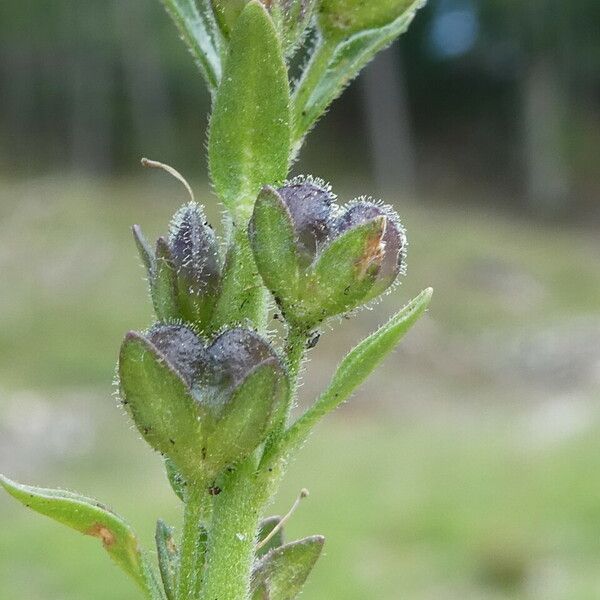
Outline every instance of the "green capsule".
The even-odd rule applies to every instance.
[[[405,236],[396,213],[390,208],[368,200],[358,200],[343,208],[336,207],[335,197],[323,182],[310,178],[298,178],[277,190],[267,187],[259,194],[249,226],[249,235],[257,266],[266,286],[270,290],[287,321],[295,326],[308,331],[324,320],[351,310],[379,296],[394,284],[404,267]]]
[[[360,31],[381,28],[393,22],[409,9],[415,5],[415,0],[321,0],[319,10],[319,25],[322,31],[346,37]]]

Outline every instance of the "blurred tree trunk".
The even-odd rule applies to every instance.
[[[382,192],[389,190],[397,190],[410,195],[415,191],[415,155],[411,137],[410,118],[407,101],[402,61],[397,45],[380,54],[377,58],[365,71],[361,79],[367,126],[375,176],[377,185]]]
[[[538,57],[532,61],[524,83],[524,139],[527,192],[530,205],[537,210],[552,212],[562,210],[568,205],[570,188],[568,167],[563,132],[567,109],[566,91],[562,88],[560,74],[552,61],[543,57]]]
[[[106,37],[102,33],[108,26],[104,3],[89,2],[76,2],[67,7],[64,22],[69,32],[67,39],[71,39],[73,45],[69,62],[70,102],[70,160],[73,170],[105,175],[112,167],[112,139],[114,72],[110,49],[110,36]]]
[[[161,155],[168,156],[175,147],[174,126],[170,108],[168,85],[161,63],[152,25],[148,17],[148,8],[144,0],[115,0],[115,21],[120,44],[121,61],[123,66],[125,89],[130,101],[135,137],[134,150],[136,154],[156,154],[158,148]]]

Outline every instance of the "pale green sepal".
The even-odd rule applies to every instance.
[[[292,600],[297,597],[320,555],[322,551],[325,539],[321,536],[313,536],[284,545],[272,550],[254,565],[252,583],[252,600]]]
[[[210,172],[216,191],[226,206],[244,226],[250,215],[255,198],[263,185],[275,184],[284,180],[288,172],[290,151],[290,93],[286,66],[280,41],[269,13],[259,1],[253,0],[244,9],[233,30],[222,82],[219,88],[210,125],[208,148]]]
[[[174,530],[164,522],[158,519],[155,535],[159,568],[163,584],[166,594],[168,600],[176,600],[176,592],[179,563],[180,558],[174,535]]]
[[[379,0],[367,2],[363,0],[321,0],[318,20],[320,28],[325,32],[334,32],[347,36],[360,31],[378,29],[390,24],[414,5],[414,0]]]
[[[276,359],[270,359],[256,367],[234,391],[216,425],[217,434],[210,437],[206,443],[206,461],[217,468],[221,468],[251,454],[265,438],[272,424],[278,415],[278,410],[281,406],[287,391],[287,379]]]
[[[137,537],[125,520],[95,500],[69,492],[22,485],[0,475],[0,483],[9,494],[27,507],[33,510],[86,535],[98,538],[112,559],[149,594],[151,594],[152,582],[148,580],[150,575],[144,562]]]
[[[310,87],[308,91],[304,85],[300,85],[294,109],[294,143],[300,141],[308,131],[326,111],[328,107],[356,77],[365,66],[373,59],[376,54],[383,50],[405,32],[415,16],[417,11],[424,4],[423,0],[416,0],[404,13],[391,23],[381,28],[363,31],[357,33],[348,38],[340,37],[338,32],[333,38],[324,37],[316,48],[316,53],[309,67],[316,71],[315,76],[307,71],[306,82]]]
[[[167,457],[165,457],[165,469],[169,483],[173,491],[181,501],[185,501],[185,492],[187,484],[184,477],[179,471],[174,463]]]
[[[210,424],[210,416],[192,396],[187,384],[162,355],[144,336],[131,331],[126,337],[121,347],[119,362],[119,381],[123,402],[145,440],[157,451],[170,458],[186,478],[194,478],[204,473],[205,466],[202,459],[203,435],[203,427]]]
[[[163,4],[175,23],[183,40],[186,44],[205,79],[211,92],[215,92],[221,78],[221,65],[218,29],[209,0],[161,0]]]
[[[143,264],[147,272],[149,280],[151,280],[154,267],[154,253],[150,245],[144,235],[139,225],[133,225],[132,231],[137,249]]]
[[[379,269],[381,260],[381,240],[385,230],[385,218],[378,217],[348,230],[333,240],[320,254],[315,265],[307,275],[301,299],[304,312],[297,315],[306,326],[311,327],[327,318],[355,308],[362,303],[373,285]],[[286,311],[286,317],[297,320],[292,307]]]
[[[349,397],[367,378],[380,363],[394,350],[402,338],[425,312],[431,300],[433,290],[429,288],[422,292],[384,325],[357,345],[341,362],[329,386],[316,402],[286,433],[283,444],[290,452],[302,443],[313,426],[324,416],[346,401]]]
[[[182,315],[180,309],[178,295],[177,274],[172,261],[170,250],[166,241],[164,238],[159,238],[157,242],[154,265],[155,265],[150,284],[151,295],[156,315],[160,321],[167,322],[181,319]]]
[[[270,187],[264,187],[258,196],[249,228],[249,236],[256,264],[266,286],[276,298],[282,300],[285,305],[297,301],[299,272],[299,265],[296,248],[294,227],[290,213],[277,191]]]
[[[257,540],[259,544],[279,525],[282,519],[280,516],[274,516],[263,519],[260,523],[258,530]],[[272,550],[284,544],[283,528],[282,526],[268,542],[257,550],[256,554],[259,559]]]

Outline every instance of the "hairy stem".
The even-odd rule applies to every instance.
[[[249,594],[251,574],[255,550],[255,538],[263,502],[263,491],[257,486],[255,458],[249,458],[225,475],[221,484],[221,491],[216,498],[209,536],[209,550],[201,596],[201,600],[246,600]]]
[[[289,382],[289,387],[287,403],[285,410],[285,421],[283,427],[287,426],[291,410],[297,393],[299,374],[306,351],[307,337],[304,331],[291,327],[289,332],[285,351],[287,363]]]
[[[196,600],[197,596],[198,581],[201,576],[201,567],[205,550],[201,544],[201,522],[208,512],[210,504],[210,496],[204,481],[198,483],[188,484],[185,507],[183,532],[181,544],[181,555],[177,594],[177,600]]]

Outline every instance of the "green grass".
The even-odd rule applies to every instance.
[[[302,486],[311,491],[290,523],[288,538],[319,533],[327,536],[326,552],[302,598],[309,600],[400,600],[590,600],[600,596],[600,416],[593,403],[598,397],[598,378],[572,379],[567,386],[491,373],[476,360],[480,341],[490,334],[509,341],[580,319],[597,319],[600,294],[598,243],[591,232],[518,222],[465,207],[435,208],[397,201],[410,237],[409,274],[403,285],[376,308],[326,330],[306,372],[301,401],[306,402],[324,385],[343,352],[421,288],[433,284],[436,293],[430,315],[357,398],[321,427],[290,470],[273,511],[285,512]],[[29,483],[69,487],[107,502],[131,521],[149,549],[157,516],[180,525],[179,505],[164,480],[159,461],[139,440],[110,397],[116,351],[126,329],[146,327],[151,315],[141,268],[127,227],[138,221],[151,239],[165,231],[169,216],[185,198],[177,185],[153,174],[147,181],[103,183],[44,180],[0,185],[0,472]],[[0,598],[36,600],[123,599],[137,598],[135,589],[107,560],[95,540],[80,537],[0,496]],[[211,194],[196,194],[207,201],[213,222],[219,222]]]

